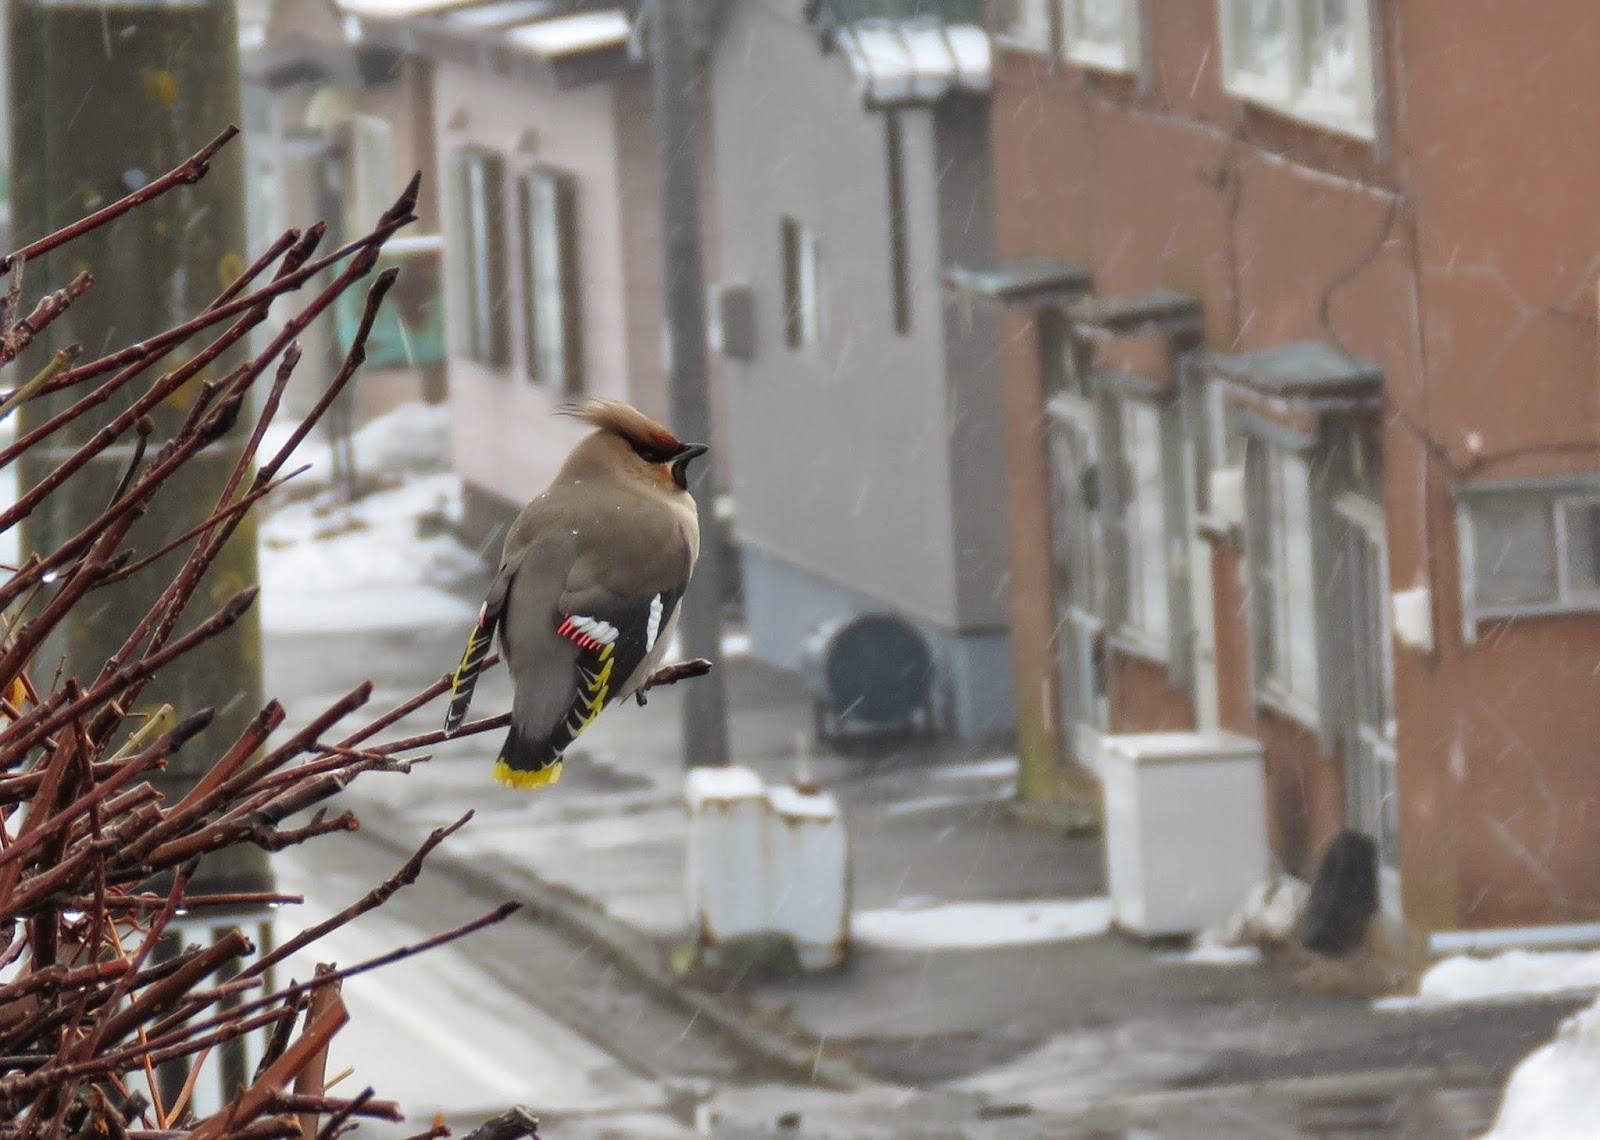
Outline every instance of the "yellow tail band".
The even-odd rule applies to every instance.
[[[559,758],[545,767],[533,770],[515,770],[503,759],[497,760],[494,769],[494,778],[499,784],[516,789],[533,789],[553,784],[559,780],[562,769],[562,762]]]

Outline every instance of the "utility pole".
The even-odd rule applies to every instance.
[[[660,138],[665,327],[672,425],[679,438],[707,443],[711,433],[698,170],[700,147],[696,124],[697,88],[690,27],[693,0],[655,0],[649,27],[657,124]],[[726,765],[728,761],[726,696],[721,654],[722,550],[714,513],[714,452],[701,461],[693,490],[704,536],[693,581],[685,599],[680,629],[686,657],[702,657],[715,663],[711,673],[684,685],[682,750],[685,767]]]
[[[240,72],[236,5],[228,0],[109,0],[90,4],[11,0],[7,15],[13,231],[18,246],[65,225],[168,171],[240,118]],[[245,266],[243,150],[236,141],[214,159],[208,176],[24,266],[25,293],[35,296],[62,285],[83,268],[93,272],[95,285],[17,362],[13,376],[32,376],[60,347],[79,342],[90,360],[198,315]],[[169,702],[182,716],[212,706],[216,720],[155,782],[170,799],[186,791],[263,707],[263,687],[259,604],[224,634],[167,668],[148,692],[142,712]],[[173,579],[187,552],[186,547],[121,583],[95,591],[100,606],[78,605],[68,627],[43,648],[34,668],[48,675],[65,656],[67,672],[91,680]],[[208,516],[238,459],[251,426],[246,415],[232,432],[188,461],[131,534],[130,545],[149,552]],[[23,526],[22,550],[53,550],[107,507],[133,456],[132,440],[110,448],[45,500]],[[178,630],[179,635],[210,614],[207,608],[257,580],[256,535],[247,520],[213,565]],[[245,845],[204,859],[191,886],[197,894],[271,891],[273,887],[266,852]],[[140,394],[131,386],[21,458],[22,487],[35,484]],[[150,456],[174,433],[203,379],[198,377],[154,413]],[[20,431],[36,426],[84,393],[72,390],[22,405]],[[219,378],[244,357],[238,350],[215,362],[208,375]],[[161,372],[182,362],[176,355],[157,367]]]

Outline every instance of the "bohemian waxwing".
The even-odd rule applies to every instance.
[[[466,717],[477,675],[497,632],[514,687],[512,724],[493,771],[498,782],[516,788],[538,787],[559,779],[563,751],[610,704],[637,694],[663,661],[699,551],[698,512],[686,484],[688,464],[707,450],[704,444],[686,444],[639,410],[617,401],[593,400],[561,410],[596,428],[575,446],[547,490],[524,508],[508,531],[498,569],[454,678],[445,729],[452,734]]]

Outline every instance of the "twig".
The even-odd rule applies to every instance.
[[[0,256],[0,272],[8,271],[15,260],[35,260],[41,255],[99,228],[137,207],[164,194],[178,186],[195,184],[208,172],[211,159],[239,133],[238,127],[230,126],[178,167],[141,187],[125,197],[80,220],[38,240],[7,256]]]
[[[465,1136],[462,1140],[522,1140],[529,1137],[537,1138],[539,1120],[523,1106],[517,1106],[488,1120]]]
[[[449,826],[434,830],[418,849],[396,873],[365,896],[330,918],[304,930],[242,971],[240,976],[253,976],[264,972],[336,929],[383,904],[399,890],[415,882],[428,855],[472,818],[474,813],[469,811]]]

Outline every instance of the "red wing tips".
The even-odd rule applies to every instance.
[[[601,620],[580,615],[564,615],[562,620],[556,631],[558,635],[566,638],[585,650],[592,652],[599,652],[616,641],[618,635],[616,628]]]

